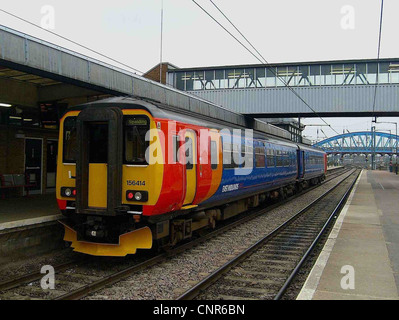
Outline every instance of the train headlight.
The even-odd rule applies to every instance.
[[[142,193],[140,192],[136,192],[134,196],[135,200],[137,201],[141,201],[142,199]]]
[[[72,194],[72,190],[68,188],[66,189],[65,190],[65,196],[70,197]]]
[[[77,191],[76,193],[76,188],[68,187],[65,187],[61,188],[61,196],[69,198],[73,198],[76,197]]]
[[[146,202],[148,201],[148,192],[146,191],[138,191],[130,190],[126,192],[126,197],[127,201]]]

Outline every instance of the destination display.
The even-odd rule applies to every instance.
[[[148,124],[148,120],[144,118],[129,118],[128,120],[127,118],[126,125],[129,126],[147,126]]]

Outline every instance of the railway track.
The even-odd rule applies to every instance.
[[[344,179],[340,183],[317,199],[255,244],[235,257],[192,288],[180,296],[177,300],[191,300],[196,299],[205,300],[209,299],[216,300],[228,300],[251,299],[259,300],[272,299],[277,300],[281,299],[294,278],[334,218],[340,211],[350,193],[360,172],[356,170],[353,174]]]
[[[113,284],[145,269],[165,261],[169,258],[201,244],[259,216],[270,210],[299,197],[309,192],[318,186],[314,186],[297,195],[293,196],[286,200],[266,207],[255,209],[242,215],[234,221],[215,230],[197,239],[166,252],[159,254],[153,253],[149,256],[130,259],[103,259],[93,258],[83,259],[62,264],[55,267],[57,286],[56,290],[42,290],[40,286],[40,279],[44,276],[40,272],[36,272],[20,276],[0,284],[0,299],[53,299],[64,300],[81,299],[92,293],[100,290],[105,287]],[[351,169],[341,169],[329,174],[325,183],[347,173]],[[97,270],[95,275],[90,273],[92,269]],[[115,265],[119,266],[115,272]]]

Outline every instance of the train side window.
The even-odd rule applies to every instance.
[[[185,145],[186,151],[185,150],[186,160],[186,169],[191,170],[194,168],[194,159],[193,155],[194,153],[193,146],[193,142],[191,138],[187,137],[186,137],[185,141]]]
[[[283,165],[283,161],[282,152],[279,150],[277,150],[276,153],[276,167],[282,167]]]
[[[275,161],[274,150],[270,149],[267,149],[267,167],[272,168],[270,167],[275,167]]]
[[[174,163],[178,163],[179,159],[179,147],[180,149],[179,141],[179,137],[177,136],[173,136],[173,161]]]
[[[241,157],[241,152],[242,148],[237,144],[233,144],[232,147],[233,148],[232,153],[232,168],[239,168],[239,165]]]
[[[290,165],[290,156],[288,151],[285,151],[284,154],[285,154],[284,157],[284,165],[285,167],[289,167]]]
[[[212,170],[216,170],[218,167],[218,154],[217,145],[216,141],[211,141],[211,166]]]
[[[255,156],[256,168],[265,168],[266,163],[265,156],[265,152],[264,148],[260,147],[257,147],[255,150]]]
[[[244,157],[245,163],[242,163],[242,166],[252,166],[253,168],[254,156],[254,152],[253,141],[249,141],[245,142],[244,140],[244,144],[245,143],[249,142],[249,144],[246,144],[245,147],[245,159]]]
[[[231,143],[223,141],[223,165],[225,169],[229,169],[234,168],[234,164],[232,154],[232,147]]]
[[[76,117],[67,117],[64,121],[64,125],[63,148],[63,162],[66,163],[76,163],[77,157],[77,134],[76,121]]]

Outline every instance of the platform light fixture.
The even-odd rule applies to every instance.
[[[0,107],[4,107],[9,108],[13,106],[11,104],[1,103],[0,102]]]

